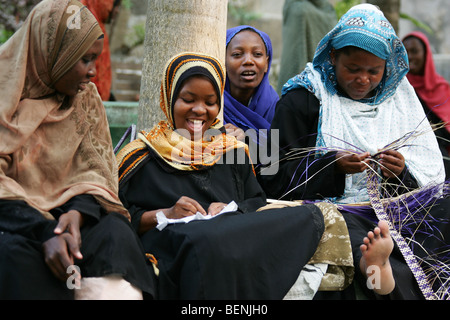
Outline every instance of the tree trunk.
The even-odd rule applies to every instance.
[[[144,45],[145,50],[142,69],[141,87],[138,114],[137,130],[149,130],[164,117],[159,105],[161,80],[163,69],[168,59],[182,51],[200,52],[216,56],[223,64],[225,59],[226,24],[227,20],[227,0],[148,0],[146,35]]]
[[[399,29],[399,24],[400,4],[400,0],[368,0],[367,2],[378,6],[395,30],[398,35]]]

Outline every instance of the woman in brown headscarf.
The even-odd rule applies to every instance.
[[[80,2],[73,0],[44,0],[35,7],[23,25],[0,49],[0,87],[2,99],[0,106],[0,256],[0,299],[46,299],[79,297],[88,290],[90,281],[101,282],[95,286],[102,289],[106,280],[128,287],[126,291],[103,287],[111,294],[110,298],[123,298],[122,292],[137,293],[137,297],[142,297],[142,291],[152,294],[152,286],[145,260],[129,223],[129,214],[123,207],[117,195],[117,172],[106,115],[95,85],[89,81],[96,74],[95,61],[103,46],[103,34],[94,16]],[[74,290],[80,283],[73,280],[80,276],[75,270],[81,273],[81,289]],[[96,292],[96,298],[109,298]]]

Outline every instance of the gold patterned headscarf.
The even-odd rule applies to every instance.
[[[54,83],[72,68],[103,33],[94,16],[80,2],[73,0],[44,0],[35,6],[21,27],[0,49],[0,94],[2,98],[0,105],[0,199],[22,199],[50,218],[48,211],[63,204],[76,195],[91,194],[102,204],[107,211],[117,211],[129,215],[118,200],[117,171],[105,110],[95,86],[91,82],[85,90],[72,97],[66,97],[54,90]]]
[[[173,117],[173,106],[176,100],[182,84],[188,77],[200,74],[207,77],[216,89],[222,107],[223,103],[223,94],[225,79],[223,68],[219,61],[213,57],[204,54],[187,52],[176,55],[168,61],[164,70],[160,95],[160,106],[168,120],[161,121],[149,132],[140,132],[137,140],[124,147],[118,155],[119,169],[119,179],[126,177],[138,162],[131,161],[136,150],[141,149],[143,144],[150,148],[168,164],[176,169],[187,171],[198,170],[212,166],[218,162],[224,154],[233,149],[243,148],[248,156],[248,146],[225,133],[222,122],[217,118],[213,124],[207,131],[207,135],[200,141],[193,141],[176,132]]]

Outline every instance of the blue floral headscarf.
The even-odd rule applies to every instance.
[[[384,75],[373,97],[360,100],[360,102],[376,105],[384,101],[389,97],[393,95],[400,82],[409,70],[407,52],[392,26],[376,6],[369,4],[361,4],[353,7],[340,19],[338,23],[320,42],[316,50],[313,60],[313,67],[322,75],[322,81],[329,92],[332,94],[338,93],[337,86],[337,81],[335,73],[335,67],[332,65],[330,53],[333,48],[337,50],[347,46],[352,46],[360,48],[373,54],[386,61],[386,66]],[[282,91],[282,95],[295,88],[301,87],[312,88],[306,75],[302,73],[290,79],[284,86]]]

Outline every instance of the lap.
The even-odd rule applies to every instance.
[[[154,254],[158,261],[161,298],[199,299],[281,299],[296,280],[302,268],[314,254],[324,229],[322,212],[313,205],[299,207],[270,210],[245,214],[227,213],[210,220],[171,225],[160,231],[156,229],[146,233],[142,238],[146,252]]]

